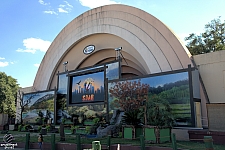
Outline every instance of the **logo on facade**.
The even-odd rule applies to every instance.
[[[89,45],[85,47],[83,51],[84,54],[88,54],[92,53],[95,49],[95,46],[93,45]]]
[[[5,147],[5,149],[14,149],[15,146],[17,146],[17,143],[14,144],[12,143],[14,139],[13,135],[9,133],[7,133],[7,135],[6,133],[4,137],[3,135],[3,142],[5,143],[0,145]]]

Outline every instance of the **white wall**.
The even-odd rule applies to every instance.
[[[207,92],[210,104],[211,103],[225,103],[225,58],[225,51],[223,50],[224,51],[220,51],[204,54],[194,56],[194,60],[197,66]]]

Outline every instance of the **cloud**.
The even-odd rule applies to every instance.
[[[68,13],[68,11],[67,11],[62,8],[58,8],[58,12],[61,13]]]
[[[6,58],[0,57],[0,60],[4,60]]]
[[[37,51],[33,49],[34,50],[28,49],[23,50],[23,49],[20,48],[15,51],[19,52],[23,52],[35,54],[34,53]]]
[[[6,62],[4,62],[0,61],[0,67],[5,67],[9,65],[9,62],[4,61]]]
[[[41,65],[39,64],[34,64],[35,67],[39,67]]]
[[[73,6],[66,1],[64,1],[68,7],[74,8],[73,7]]]
[[[37,1],[42,5],[49,5],[51,3],[46,3],[42,0]]]
[[[119,4],[119,3],[112,0],[95,0],[97,1],[89,0],[79,0],[80,4],[83,6],[85,6],[91,8],[91,9],[94,8],[105,5],[114,4]]]
[[[59,14],[54,11],[48,10],[49,11],[44,11],[44,13],[49,14],[53,14],[57,15]]]
[[[51,43],[50,41],[46,41],[39,38],[28,38],[23,40],[23,44],[25,48],[26,49],[22,49],[20,48],[15,51],[19,52],[23,52],[32,53],[34,54],[36,51],[40,50],[38,51],[46,52],[49,47]]]
[[[63,1],[63,3],[58,5],[58,8],[53,8],[52,10],[52,6],[46,6],[47,8],[47,10],[43,11],[45,14],[58,15],[58,13],[68,13],[72,11],[73,6],[66,1]],[[43,0],[39,0],[39,3],[43,5],[50,5],[50,3],[44,3],[44,2]]]
[[[66,4],[60,4],[58,8],[58,12],[61,13],[67,13],[71,12],[71,11],[73,7],[73,6],[66,1],[63,2]]]

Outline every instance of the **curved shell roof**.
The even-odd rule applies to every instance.
[[[175,70],[180,69],[187,68],[188,64],[192,64],[189,58],[190,54],[186,47],[183,45],[172,31],[158,19],[146,12],[136,8],[124,5],[117,4],[113,5],[107,5],[90,10],[77,17],[66,26],[62,30],[54,40],[45,55],[41,63],[34,82],[33,87],[38,90],[44,90],[52,88],[56,86],[55,81],[57,72],[62,72],[63,70],[62,62],[70,60],[68,66],[70,70],[96,64],[101,61],[111,58],[114,59],[114,48],[121,46],[123,47],[122,53],[123,52],[125,59],[127,59],[128,65],[124,64],[124,70],[128,71],[127,67],[133,68],[137,74],[149,74]],[[83,52],[83,48],[90,44],[95,45],[96,50],[91,55],[85,55]]]

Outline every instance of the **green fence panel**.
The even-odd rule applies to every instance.
[[[132,139],[133,138],[132,129],[133,128],[124,127],[124,138],[128,139]]]
[[[171,139],[171,130],[168,128],[164,128],[166,129],[160,129],[160,143],[167,142],[169,141],[170,143]]]
[[[144,133],[146,142],[147,141],[151,141],[155,142],[156,140],[154,128],[144,128]]]

